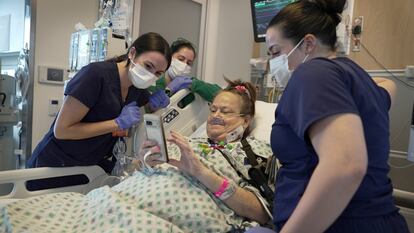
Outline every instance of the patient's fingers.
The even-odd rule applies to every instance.
[[[178,160],[173,159],[169,159],[168,163],[180,169],[181,171],[182,167],[181,162]]]
[[[142,148],[146,148],[156,146],[158,143],[156,141],[152,140],[148,140],[144,141],[144,142],[142,146]]]
[[[177,132],[172,130],[171,133],[171,138],[169,138],[174,140],[169,140],[169,141],[174,143],[179,142],[184,145],[186,144],[186,145],[190,146],[188,142],[188,139],[182,135],[178,133]]]

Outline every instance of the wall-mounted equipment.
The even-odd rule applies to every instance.
[[[92,62],[103,61],[109,58],[111,58],[117,55],[123,55],[126,51],[125,40],[121,38],[114,37],[110,28],[105,27],[103,28],[97,28],[75,32],[71,36],[70,48],[69,55],[69,68],[70,72],[75,73],[81,69],[84,66]],[[73,76],[70,73],[69,77]]]
[[[16,95],[16,81],[14,77],[6,75],[0,75],[0,162],[0,170],[8,170],[16,168],[17,161],[17,157],[15,156],[14,149],[18,147],[18,143],[15,136],[17,130],[16,126],[20,120],[20,111]]]
[[[288,4],[293,2],[296,0],[251,0],[251,8],[253,25],[255,42],[265,42],[265,38],[266,30],[268,24],[273,17],[284,7]]]
[[[63,85],[65,80],[67,79],[68,75],[67,71],[63,68],[50,67],[44,66],[39,66],[38,69],[39,71],[38,75],[38,79],[39,83]]]

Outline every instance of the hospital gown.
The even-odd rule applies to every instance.
[[[85,195],[70,192],[50,194],[29,198],[0,207],[0,232],[120,232],[227,232],[235,226],[246,225],[250,226],[257,224],[247,223],[244,218],[237,215],[202,184],[197,180],[167,163],[157,167],[155,173],[151,175],[138,172],[112,188],[105,186],[94,190]],[[246,183],[229,164],[219,151],[215,150],[208,153],[203,153],[200,146],[206,143],[207,139],[197,138],[190,142],[203,163],[218,174],[232,180],[240,186],[250,190],[258,196],[262,203],[265,203],[258,190]],[[248,166],[244,165],[246,156],[239,143],[231,143],[231,148],[222,150],[229,153],[231,159],[242,173],[247,174]],[[272,155],[270,146],[266,143],[250,137],[248,140],[254,152],[266,158]],[[169,153],[171,158],[179,159],[179,149],[174,145],[169,145]]]

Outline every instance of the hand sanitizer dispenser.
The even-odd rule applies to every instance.
[[[410,132],[409,139],[409,143],[407,155],[407,159],[412,162],[414,162],[414,106],[413,104],[413,109],[411,121]]]

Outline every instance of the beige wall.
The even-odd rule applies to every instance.
[[[414,4],[414,0],[355,0],[354,11],[354,17],[363,16],[364,22],[362,36],[362,42],[373,56],[388,69],[403,69],[408,65],[414,65],[414,13],[413,15]],[[390,112],[390,119],[391,137],[390,135],[391,148],[395,150],[407,151],[411,116],[414,98],[414,82],[410,82],[404,77],[403,73],[393,72],[401,81],[391,78],[397,85],[397,96]],[[383,70],[383,67],[377,64],[363,47],[360,52],[351,52],[349,57],[368,70]],[[382,72],[385,77],[391,77],[387,72]],[[408,82],[406,84],[400,81]]]
[[[388,69],[403,69],[407,65],[414,65],[414,16],[413,12],[414,8],[414,0],[355,0],[354,11],[354,17],[363,16],[364,20],[362,36],[362,42],[365,46],[376,58],[380,62]],[[350,57],[366,69],[381,69],[362,47],[360,52],[351,52]]]
[[[38,83],[38,66],[43,65],[57,67],[68,68],[68,62],[70,37],[76,23],[81,22],[87,27],[92,27],[93,23],[97,21],[98,13],[98,0],[37,0],[36,14],[35,43],[35,72],[33,104],[32,151],[49,129],[54,117],[48,116],[48,103],[49,99],[62,99],[63,95],[63,86],[42,84]]]

